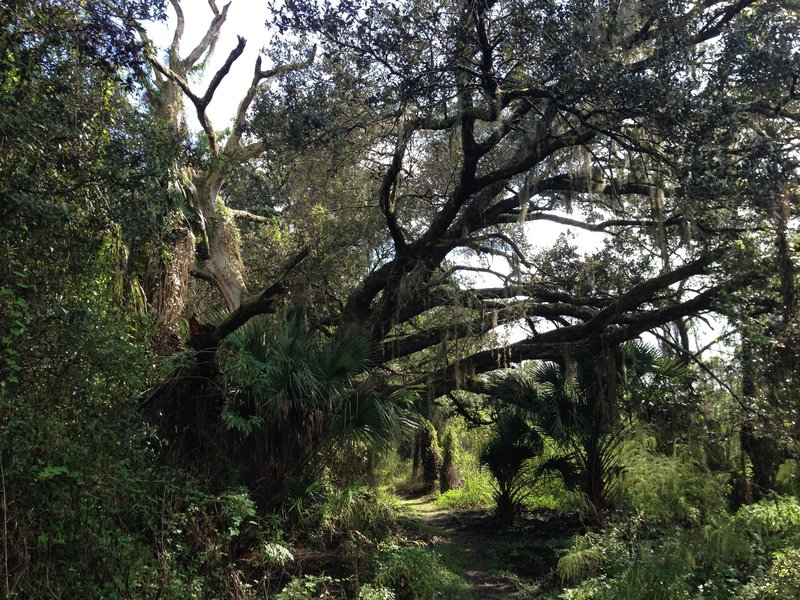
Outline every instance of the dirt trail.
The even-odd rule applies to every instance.
[[[480,531],[471,526],[476,517],[470,513],[452,513],[432,503],[426,498],[403,500],[404,505],[412,517],[420,522],[421,529],[432,538],[432,542],[442,557],[442,562],[450,569],[462,576],[469,585],[475,599],[483,599],[508,598],[514,595],[517,587],[511,575],[498,564],[498,557],[493,547],[495,542],[502,536],[502,532],[491,533],[484,528]]]

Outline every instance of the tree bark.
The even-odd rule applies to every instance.
[[[176,228],[168,233],[169,241],[164,241],[153,248],[149,257],[143,281],[143,287],[147,299],[157,319],[156,350],[162,354],[169,354],[182,344],[178,329],[183,314],[190,269],[194,261],[195,251],[195,239],[191,231],[185,228]]]

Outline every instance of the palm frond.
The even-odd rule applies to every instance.
[[[545,476],[557,474],[563,482],[566,488],[573,491],[579,489],[581,485],[581,477],[580,470],[573,455],[559,456],[548,457],[537,465],[536,471],[538,476]]]

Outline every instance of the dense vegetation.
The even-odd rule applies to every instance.
[[[800,598],[800,324],[797,295],[800,6],[787,0],[401,0],[273,1],[265,47],[231,122],[216,130],[207,111],[246,47],[216,48],[231,5],[133,0],[0,0],[0,598],[378,598],[495,597],[467,577],[464,562],[508,571],[503,596],[522,598]],[[457,539],[478,549],[470,559],[396,495],[418,498],[475,526]],[[167,49],[150,41],[146,24],[169,15],[175,28]],[[187,20],[211,19],[196,47],[182,48]],[[548,224],[565,233],[543,245]],[[226,58],[210,70],[215,49]]]

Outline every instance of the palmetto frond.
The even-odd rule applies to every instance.
[[[619,408],[622,402],[648,393],[651,386],[663,377],[680,375],[684,366],[663,359],[655,347],[636,340],[608,349],[599,355],[560,362],[540,362],[536,366],[506,371],[493,381],[492,394],[506,404],[526,410],[526,417],[534,422],[537,428],[558,443],[562,454],[543,460],[536,469],[536,475],[557,474],[568,488],[579,490],[598,508],[602,508],[615,491],[619,470],[619,447],[629,431],[620,417]],[[501,456],[510,462],[524,455],[510,442],[504,445],[492,439],[496,446],[489,445],[485,450],[487,463],[492,462],[502,465]]]
[[[576,463],[574,455],[550,456],[537,465],[536,473],[540,476],[558,475],[566,488],[573,491],[581,488],[581,481],[580,464]]]
[[[492,381],[492,394],[498,398],[502,398],[509,404],[524,408],[528,407],[531,408],[535,407],[537,396],[537,382],[532,373],[524,369],[513,369],[504,371],[494,377]]]
[[[535,474],[533,468],[532,459],[542,454],[544,442],[537,430],[530,424],[521,409],[501,412],[497,417],[494,427],[493,435],[479,453],[479,461],[486,466],[497,482],[495,497],[499,517],[504,524],[511,525],[525,498],[531,491]]]
[[[248,434],[247,441],[254,478],[269,497],[274,497],[290,478],[312,476],[320,470],[326,448],[333,451],[344,444],[359,444],[371,449],[386,449],[410,422],[406,409],[408,402],[403,390],[389,390],[368,378],[374,355],[372,346],[362,337],[348,333],[341,333],[328,340],[309,328],[302,307],[291,312],[283,323],[270,327],[268,322],[253,320],[227,340],[232,350],[224,366],[229,390],[228,411],[245,411],[241,416],[249,423],[259,423]],[[229,422],[240,423],[235,412]]]
[[[413,398],[404,389],[373,389],[365,382],[341,397],[340,401],[331,419],[329,430],[330,444],[363,444],[371,448],[386,450],[392,448],[397,440],[415,427],[414,414],[412,407]]]

